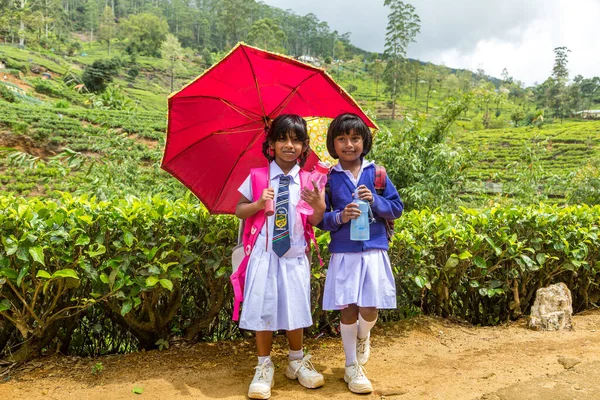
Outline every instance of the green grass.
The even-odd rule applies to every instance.
[[[6,45],[0,45],[0,58],[5,58],[14,60],[18,65],[24,65],[28,67],[32,64],[36,64],[44,67],[50,71],[59,74],[65,73],[70,64],[70,62],[64,59],[64,57],[56,55],[51,52],[42,53],[18,49],[18,48]]]

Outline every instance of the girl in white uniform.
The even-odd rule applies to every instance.
[[[309,150],[309,141],[306,123],[300,116],[285,114],[274,119],[263,146],[263,153],[270,162],[269,168],[270,186],[261,193],[253,193],[250,175],[240,187],[241,198],[236,209],[236,216],[242,219],[248,218],[265,208],[267,201],[276,199],[275,214],[268,217],[252,250],[248,264],[244,289],[244,298],[239,328],[256,331],[258,362],[254,378],[249,388],[248,397],[258,399],[269,398],[273,384],[274,366],[270,357],[273,330],[286,330],[289,346],[289,362],[284,375],[291,379],[296,379],[308,389],[323,386],[323,376],[315,370],[310,360],[310,355],[303,356],[303,329],[312,325],[310,294],[310,265],[306,253],[306,243],[301,216],[295,208],[301,198],[314,208],[314,212],[307,220],[313,226],[321,221],[325,208],[324,194],[316,190],[300,190],[300,168],[306,160]]]

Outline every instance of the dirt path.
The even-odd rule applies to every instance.
[[[343,380],[343,353],[340,341],[332,337],[306,341],[315,365],[325,376],[325,387],[315,390],[307,390],[284,377],[283,370],[286,360],[284,337],[277,337],[273,357],[277,367],[272,399],[349,399],[366,398],[389,399],[421,399],[542,400],[600,399],[600,309],[574,316],[575,331],[566,332],[536,332],[526,329],[524,321],[493,328],[470,327],[432,318],[418,318],[398,323],[378,325],[374,330],[372,358],[366,368],[375,388],[373,395],[358,396],[349,393]],[[253,341],[242,341],[186,346],[172,346],[169,350],[87,359],[71,357],[52,357],[37,359],[18,370],[6,381],[0,384],[0,399],[91,399],[244,399],[255,363]],[[95,376],[91,371],[95,363],[102,363],[103,371]],[[135,388],[143,389],[141,396],[131,391]]]

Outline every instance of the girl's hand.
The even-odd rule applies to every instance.
[[[360,185],[357,189],[358,189],[358,198],[367,201],[371,204],[373,201],[373,195],[371,191],[364,185]]]
[[[348,223],[351,219],[355,219],[359,217],[361,214],[358,204],[354,203],[350,203],[342,210],[341,219],[343,223]]]
[[[268,188],[264,189],[261,195],[260,199],[258,199],[256,203],[259,208],[260,209],[264,209],[267,200],[274,200],[274,188]]]
[[[324,197],[318,189],[318,187],[313,180],[313,190],[309,190],[304,188],[301,193],[301,198],[313,208],[313,210],[320,212],[324,212],[326,207]]]

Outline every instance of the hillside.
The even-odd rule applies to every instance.
[[[0,150],[4,147],[4,153],[19,152],[0,160],[0,180],[3,184],[3,190],[32,195],[48,195],[54,190],[97,193],[103,198],[127,193],[162,192],[179,197],[185,192],[180,185],[159,169],[166,126],[166,100],[170,92],[167,66],[161,58],[137,56],[133,65],[126,52],[126,42],[113,42],[110,59],[104,44],[86,43],[81,53],[71,56],[25,50],[10,46],[0,46],[0,58],[6,65],[0,76],[0,89],[14,94],[15,102],[11,104],[0,97]],[[473,165],[466,170],[466,203],[476,205],[490,196],[515,192],[512,183],[519,182],[528,169],[536,172],[534,179],[544,192],[557,199],[563,198],[570,174],[583,167],[588,160],[596,157],[600,123],[576,121],[545,124],[539,128],[529,126],[515,127],[511,120],[513,112],[531,110],[533,105],[518,97],[507,97],[491,103],[475,91],[470,105],[454,125],[454,144],[471,153]],[[436,81],[420,80],[407,84],[398,101],[397,118],[392,121],[390,103],[382,82],[374,72],[373,65],[357,59],[323,65],[330,75],[353,95],[362,107],[375,118],[382,128],[397,132],[405,127],[405,118],[423,118],[426,128],[445,110],[444,102],[451,98],[462,79],[473,79],[473,75],[441,67],[412,62],[426,69],[420,73],[436,73]],[[84,69],[96,60],[115,60],[120,66],[113,81],[121,88],[104,95],[85,94],[76,84]],[[202,59],[188,52],[182,61],[183,66],[174,80],[176,89],[203,73]],[[490,114],[489,126],[497,129],[482,129],[486,113]],[[100,98],[103,105],[90,109]],[[532,110],[522,118],[533,118]],[[130,75],[134,64],[137,75]]]

